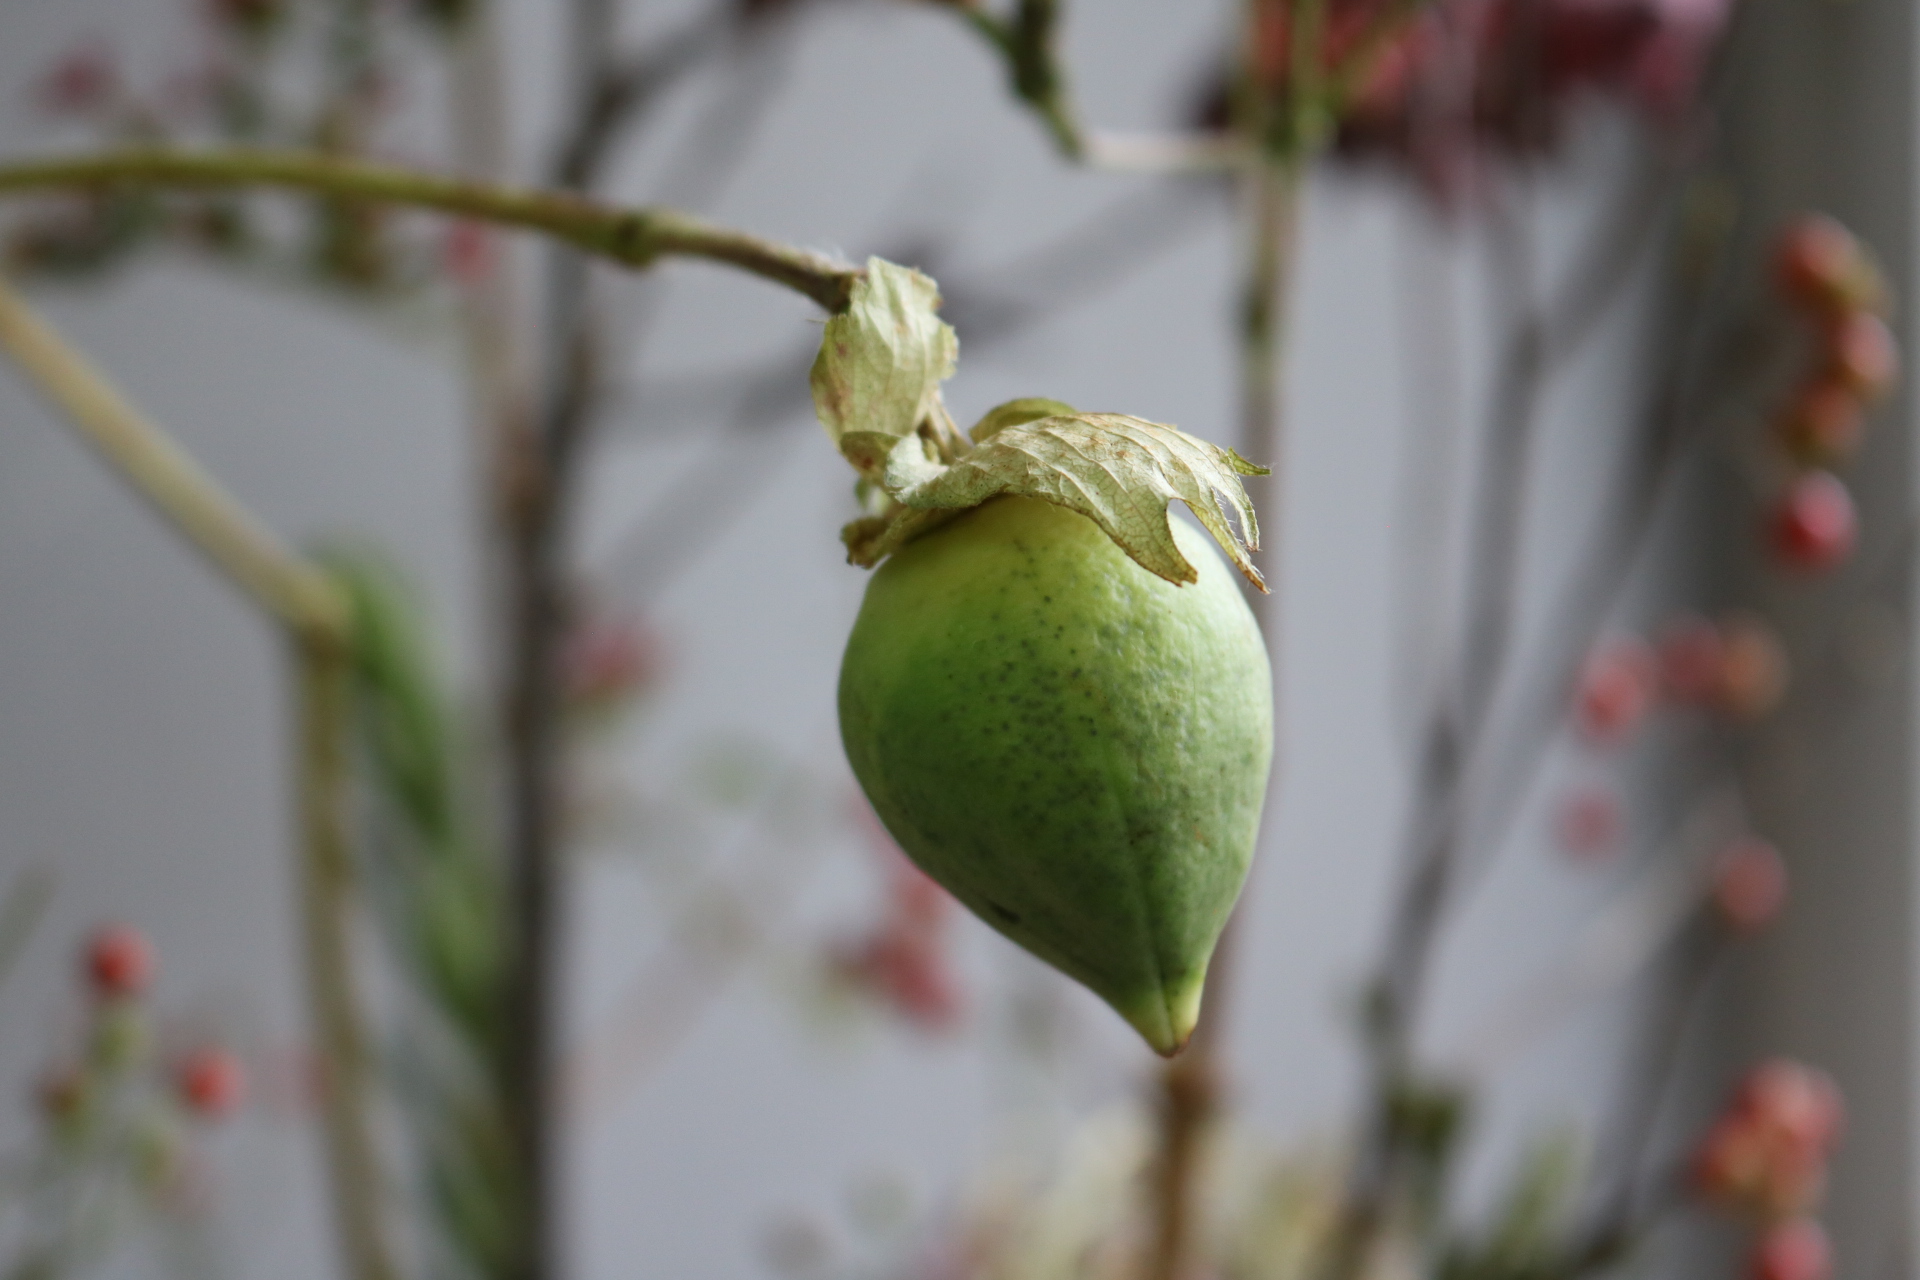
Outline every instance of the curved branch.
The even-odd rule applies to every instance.
[[[563,192],[489,185],[405,168],[297,150],[276,151],[238,148],[207,151],[129,149],[0,165],[0,194],[55,189],[124,186],[216,187],[273,186],[351,199],[408,205],[539,232],[623,265],[643,270],[664,256],[692,257],[729,265],[802,293],[832,313],[844,310],[861,269],[823,254],[758,238],[665,208],[619,208]]]

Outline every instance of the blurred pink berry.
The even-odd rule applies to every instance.
[[[1555,828],[1560,846],[1566,853],[1583,860],[1599,860],[1617,851],[1623,824],[1619,799],[1613,790],[1595,785],[1578,789],[1563,798],[1556,816]]]
[[[1785,1223],[1808,1213],[1816,1205],[1823,1190],[1827,1160],[1843,1122],[1840,1094],[1826,1074],[1788,1060],[1773,1060],[1749,1072],[1727,1108],[1709,1130],[1694,1158],[1694,1183],[1702,1195],[1719,1206],[1769,1224]]]
[[[1712,904],[1725,922],[1737,931],[1750,932],[1766,926],[1777,916],[1785,901],[1787,886],[1786,869],[1778,851],[1768,842],[1752,837],[1742,837],[1725,846],[1715,857],[1710,869],[1710,893]]]
[[[142,933],[128,925],[112,924],[98,929],[87,943],[83,953],[83,966],[86,978],[96,994],[108,998],[134,997],[144,992],[151,983],[156,962],[154,949]]]
[[[1838,1141],[1844,1120],[1844,1103],[1837,1087],[1826,1073],[1788,1059],[1772,1059],[1750,1070],[1735,1095],[1735,1109],[1778,1133],[1787,1141],[1824,1154]]]
[[[1716,1121],[1695,1153],[1692,1168],[1694,1187],[1703,1198],[1725,1211],[1762,1222],[1775,1222],[1809,1211],[1818,1203],[1825,1186],[1825,1152],[1787,1141],[1755,1117],[1735,1111]]]
[[[1853,550],[1857,536],[1857,522],[1852,500],[1845,486],[1828,472],[1812,471],[1796,479],[1778,501],[1770,517],[1769,528],[1773,552],[1784,568],[1810,573],[1829,570],[1845,560]]]
[[[1831,1248],[1826,1233],[1818,1222],[1810,1218],[1797,1218],[1768,1227],[1762,1234],[1752,1255],[1750,1274],[1753,1280],[1827,1280],[1832,1271]]]
[[[1718,701],[1725,664],[1725,644],[1719,627],[1706,618],[1688,617],[1669,625],[1660,638],[1657,651],[1661,687],[1666,697],[1681,705],[1706,706]]]
[[[890,890],[893,911],[902,919],[920,926],[935,926],[945,919],[954,902],[948,892],[903,856],[898,859],[901,865],[892,876]]]
[[[957,1023],[961,1010],[959,989],[934,938],[901,922],[894,922],[884,926],[856,948],[842,956],[841,963],[849,975],[883,998],[896,1012],[921,1030],[935,1032],[948,1030]]]
[[[182,1059],[176,1068],[175,1081],[179,1097],[187,1109],[203,1119],[216,1120],[228,1116],[242,1104],[246,1089],[245,1071],[237,1056],[225,1048],[210,1046],[195,1050]]]
[[[841,975],[878,998],[913,1025],[925,1031],[946,1031],[958,1022],[963,1011],[963,997],[948,954],[950,928],[954,904],[951,896],[902,853],[863,797],[855,797],[855,817],[870,847],[883,862],[887,894],[881,920],[860,941],[835,949],[834,966]]]
[[[1617,640],[1592,651],[1581,669],[1576,689],[1575,714],[1579,728],[1590,740],[1603,745],[1615,745],[1628,737],[1639,724],[1651,705],[1656,664],[1646,645],[1638,640]]]
[[[1828,376],[1850,388],[1862,398],[1870,401],[1879,399],[1890,393],[1898,381],[1900,361],[1898,347],[1885,321],[1870,311],[1856,310],[1836,320],[1824,335]]]
[[[590,618],[574,628],[561,655],[567,699],[578,711],[604,711],[618,706],[653,684],[663,663],[657,638],[639,620],[628,618]]]
[[[443,262],[449,275],[461,285],[472,286],[485,281],[494,272],[495,244],[490,228],[481,223],[464,219],[451,222],[446,228],[442,251]]]
[[[1720,629],[1724,650],[1717,702],[1722,710],[1735,718],[1749,721],[1761,718],[1777,706],[1786,689],[1789,677],[1787,658],[1772,628],[1761,619],[1739,613],[1724,620]]]
[[[1777,286],[1788,300],[1815,313],[1836,314],[1876,306],[1885,290],[1857,238],[1840,221],[1823,214],[1805,214],[1780,233],[1774,247],[1774,269]]]
[[[1798,391],[1776,423],[1776,436],[1791,458],[1805,466],[1832,466],[1849,458],[1859,446],[1864,423],[1861,391],[1845,378],[1830,373],[1812,380]]]
[[[117,62],[107,46],[96,40],[81,44],[60,58],[40,80],[36,96],[43,110],[55,115],[87,115],[103,109],[119,94],[119,70]]]

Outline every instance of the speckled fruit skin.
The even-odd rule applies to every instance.
[[[1176,522],[1176,536],[1200,581],[1177,587],[1141,569],[1083,515],[1036,499],[1001,497],[904,546],[874,573],[846,649],[839,688],[840,730],[854,772],[885,825],[913,860],[994,928],[1106,998],[1163,1055],[1179,1051],[1197,1019],[1207,964],[1251,863],[1274,740],[1269,664],[1258,626],[1227,565],[1204,536]]]

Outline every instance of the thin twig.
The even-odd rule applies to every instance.
[[[11,286],[0,280],[0,343],[34,384],[123,478],[251,599],[293,632],[339,633],[345,624],[344,603],[321,573],[291,551],[228,494],[181,448],[122,398],[115,388],[38,316]]]
[[[1707,437],[1722,408],[1712,397],[1724,392],[1728,367],[1702,348],[1710,340],[1704,318],[1710,290],[1700,290],[1669,325],[1674,337],[1659,344],[1660,361],[1641,411],[1641,438],[1620,489],[1625,495],[1624,507],[1587,551],[1550,608],[1546,646],[1554,655],[1513,700],[1515,708],[1498,734],[1489,732],[1478,746],[1469,771],[1485,796],[1482,847],[1496,849],[1505,846],[1506,836],[1547,755],[1542,745],[1564,722],[1565,693],[1580,662],[1629,581],[1634,568],[1643,562],[1659,526],[1656,516],[1670,501],[1698,444]],[[1580,327],[1563,322],[1553,329],[1562,335],[1549,350],[1562,353]],[[1676,170],[1665,189],[1647,188],[1642,195],[1657,208],[1672,195]],[[1485,878],[1492,859],[1483,857],[1471,873],[1475,883]],[[1577,294],[1569,292],[1562,315],[1572,315]],[[1590,270],[1586,275],[1607,290],[1604,273]],[[1627,263],[1614,276],[1627,278]]]
[[[1617,1122],[1610,1126],[1614,1166],[1609,1191],[1602,1199],[1575,1257],[1593,1260],[1594,1265],[1619,1257],[1639,1234],[1649,1210],[1647,1188],[1660,1172],[1647,1159],[1665,1102],[1680,1077],[1689,1030],[1704,1003],[1705,996],[1730,953],[1731,934],[1703,913],[1696,916],[1694,929],[1681,939],[1675,972],[1662,993],[1660,1003],[1644,1032],[1640,1057],[1627,1084]]]
[[[1274,471],[1263,483],[1269,495],[1279,494],[1284,451],[1282,410],[1286,316],[1285,297],[1295,243],[1302,170],[1295,160],[1258,160],[1248,178],[1249,259],[1241,301],[1241,448]],[[1267,551],[1268,561],[1278,559],[1275,550]]]
[[[1085,135],[1083,158],[1089,167],[1106,171],[1155,174],[1187,174],[1234,171],[1247,164],[1247,145],[1237,136],[1195,132],[1158,133],[1102,130]]]
[[[747,960],[772,942],[782,918],[827,849],[822,841],[803,842],[797,857],[791,834],[773,821],[775,808],[787,794],[814,785],[796,766],[772,784],[749,820],[751,825],[726,852],[702,860],[709,868],[683,899],[666,931],[671,941],[664,952],[628,980],[612,1012],[568,1054],[564,1094],[570,1113],[582,1119],[601,1113],[657,1069],[692,1031]]]
[[[638,269],[669,256],[692,257],[726,264],[802,293],[830,311],[844,310],[860,269],[824,255],[715,226],[674,210],[646,207],[621,209],[563,192],[498,186],[376,163],[332,157],[318,152],[233,149],[202,151],[134,149],[0,165],[0,194],[56,189],[125,186],[216,187],[229,186],[273,186],[419,207],[545,233],[587,253]]]
[[[594,312],[592,262],[572,243],[554,245],[548,257],[546,309],[547,374],[541,419],[520,475],[503,477],[504,490],[496,494],[505,573],[501,620],[506,643],[499,693],[505,780],[506,872],[511,936],[500,1071],[507,1135],[519,1175],[518,1231],[505,1269],[511,1280],[548,1280],[560,1266],[555,1068],[557,1044],[565,793],[560,648],[569,623],[567,549],[581,450],[598,395],[599,329]],[[573,136],[585,134],[597,89],[609,73],[616,12],[614,0],[573,0],[569,7],[567,84],[577,87],[568,113],[582,123]],[[591,179],[595,156],[587,155],[565,184],[578,192]]]
[[[592,190],[623,135],[633,127],[666,90],[696,68],[737,33],[744,20],[751,20],[739,5],[721,0],[646,50],[622,60],[609,59],[596,73],[552,170],[557,185],[571,189]]]
[[[1459,686],[1436,710],[1428,732],[1412,826],[1414,855],[1400,895],[1376,989],[1372,1035],[1375,1101],[1356,1164],[1348,1211],[1350,1233],[1370,1234],[1383,1212],[1397,1159],[1389,1093],[1411,1068],[1411,1051],[1439,924],[1454,891],[1466,838],[1467,792],[1484,774],[1491,710],[1507,673],[1528,460],[1544,385],[1622,295],[1636,249],[1643,247],[1684,166],[1682,160],[1653,166],[1631,184],[1619,212],[1602,222],[1550,306],[1534,305],[1523,227],[1496,233],[1494,263],[1504,266],[1509,296],[1521,299],[1495,391],[1494,419],[1484,447],[1481,516],[1475,538],[1467,640],[1459,655]],[[1350,1239],[1334,1274],[1352,1274],[1363,1246]],[[1645,521],[1626,521],[1622,526],[1631,541],[1639,536]],[[1530,765],[1544,754],[1530,747]]]
[[[999,54],[1005,65],[1010,88],[1041,120],[1062,157],[1077,162],[1085,157],[1087,149],[1066,89],[1066,75],[1055,54],[1055,41],[1064,0],[1017,0],[1012,15],[1000,18],[978,4],[943,4],[958,11],[969,26]]]
[[[55,876],[43,866],[21,867],[10,879],[4,898],[0,898],[0,986],[4,986],[27,943],[36,930],[53,895]]]
[[[398,1273],[389,1250],[383,1218],[386,1195],[368,1113],[371,1061],[353,982],[348,937],[353,895],[350,841],[346,827],[347,755],[350,668],[347,650],[323,635],[297,639],[294,651],[298,668],[298,784],[301,908],[308,992],[324,1063],[321,1106],[337,1230],[348,1273],[356,1280],[396,1280]]]
[[[326,1067],[322,1104],[331,1188],[346,1260],[354,1280],[394,1280],[382,1218],[383,1196],[368,1114],[366,1044],[349,960],[350,866],[344,826],[347,602],[322,572],[284,547],[169,438],[128,404],[103,376],[32,312],[18,294],[0,282],[0,344],[123,478],[251,600],[282,625],[292,645],[300,676],[298,772],[301,904],[315,1032]]]
[[[1530,978],[1490,1016],[1459,1037],[1455,1052],[1435,1054],[1450,1078],[1482,1079],[1502,1062],[1594,996],[1622,985],[1668,950],[1695,921],[1703,894],[1699,850],[1728,819],[1727,793],[1703,784],[1706,792],[1689,804],[1667,839],[1661,840],[1652,860],[1623,891],[1582,927],[1555,964]]]

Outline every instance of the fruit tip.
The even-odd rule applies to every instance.
[[[1118,1009],[1126,1019],[1158,1055],[1171,1060],[1186,1048],[1198,1023],[1204,978],[1204,969],[1180,987],[1156,991],[1136,1007]]]
[[[1152,1044],[1155,1053],[1164,1059],[1170,1060],[1177,1057],[1186,1049],[1192,1038],[1191,1029],[1187,1034],[1175,1042],[1165,1045],[1156,1043]]]

